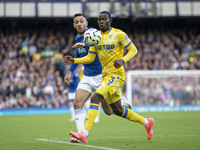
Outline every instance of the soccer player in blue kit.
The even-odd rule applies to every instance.
[[[80,132],[84,130],[85,117],[85,111],[83,108],[84,105],[93,92],[95,92],[101,84],[102,82],[102,67],[100,62],[98,58],[98,56],[96,56],[93,62],[88,64],[84,64],[84,72],[82,80],[79,83],[76,92],[74,103],[74,114],[76,125],[78,132]],[[88,23],[85,16],[83,14],[79,13],[74,15],[74,21],[73,25],[77,32],[77,36],[75,38],[75,43],[83,43],[83,45],[81,46],[75,44],[72,48],[75,48],[75,58],[79,58],[83,57],[87,55],[90,47],[84,43],[84,32],[89,28],[87,27]],[[101,103],[102,107],[104,111],[107,115],[112,115],[113,113],[112,109],[111,108],[106,100],[102,100]],[[71,75],[74,71],[76,68],[78,64],[72,64],[64,79],[66,84],[69,85],[69,81],[71,77]],[[78,141],[72,138],[71,141],[73,143],[77,143]]]
[[[78,86],[76,91],[75,100],[73,101],[74,105],[74,116],[78,132],[82,131],[84,129],[85,117],[85,111],[83,107],[86,101],[88,100],[92,93],[96,91],[96,90],[100,85],[102,81],[102,69],[101,64],[98,59],[98,57],[96,57],[93,63],[89,64],[84,64],[84,72],[83,77]],[[87,27],[88,23],[85,16],[82,14],[80,14],[79,13],[74,15],[74,21],[73,25],[77,32],[77,36],[75,38],[75,43],[84,43],[84,33],[88,28]],[[89,50],[89,46],[87,45],[81,48],[75,46],[74,44],[73,48],[75,48],[75,58],[78,58],[83,57],[87,55]],[[66,84],[69,85],[69,82],[72,75],[78,64],[72,64],[64,79]],[[103,109],[106,114],[111,115],[113,114],[112,110],[108,104],[106,100],[104,100],[103,102],[102,100],[102,105]],[[73,143],[79,142],[77,141],[72,138],[71,141]]]

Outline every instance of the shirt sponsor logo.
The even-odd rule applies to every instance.
[[[86,49],[84,48],[77,48],[77,51],[79,54],[86,53]]]
[[[97,50],[101,50],[104,49],[108,50],[116,48],[115,47],[115,45],[113,44],[109,45],[101,45],[97,46]]]

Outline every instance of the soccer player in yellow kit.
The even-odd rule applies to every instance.
[[[111,27],[112,19],[110,13],[106,11],[99,12],[98,20],[98,24],[102,35],[102,39],[100,44],[95,47],[91,47],[87,56],[80,58],[74,58],[70,56],[66,56],[64,59],[65,62],[78,64],[83,63],[91,63],[94,59],[97,54],[102,66],[102,76],[103,80],[100,86],[91,98],[90,108],[87,114],[84,130],[78,133],[70,131],[70,135],[79,140],[85,143],[87,142],[88,135],[91,128],[98,113],[99,105],[102,100],[106,99],[110,105],[115,115],[122,117],[131,121],[137,122],[143,125],[147,132],[147,137],[149,141],[153,134],[153,126],[154,122],[153,118],[145,118],[132,111],[133,110],[121,106],[121,90],[120,88],[123,84],[125,80],[125,73],[123,65],[137,54],[137,50],[132,42],[124,32],[118,29]],[[123,58],[123,48],[127,48],[128,52]]]

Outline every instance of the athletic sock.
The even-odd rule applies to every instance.
[[[77,131],[80,132],[84,130],[85,119],[86,117],[86,113],[84,109],[76,109],[74,112],[75,121],[76,123]]]
[[[85,136],[88,137],[89,131],[90,130],[84,129],[83,131]]]
[[[99,109],[99,105],[94,103],[91,103],[90,106],[90,108],[87,114],[85,126],[84,128],[89,131],[91,128],[97,115],[98,115]]]
[[[94,123],[99,123],[99,117],[100,119],[99,115],[97,115],[94,121]]]
[[[100,108],[99,106],[99,110],[97,115],[94,121],[96,123],[100,122],[99,121],[100,115]]]
[[[141,124],[144,124],[145,120],[145,118],[136,113],[129,109],[125,107],[124,108],[123,113],[121,117],[125,118],[131,121],[137,122]]]
[[[143,126],[146,126],[149,122],[147,118],[145,118],[145,120],[143,124]]]
[[[73,102],[69,102],[70,112],[71,110],[72,119],[74,119],[74,107]]]

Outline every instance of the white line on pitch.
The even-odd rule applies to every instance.
[[[120,139],[125,138],[146,138],[146,135],[140,136],[127,136],[123,135],[125,136],[104,136],[106,137],[98,136],[92,138],[95,139],[115,139],[122,138]],[[176,138],[177,136],[177,138],[182,137],[198,137],[198,135],[155,135],[152,137],[160,137],[161,138],[162,137],[167,138],[168,137],[172,138],[172,137]],[[50,138],[53,140],[65,140],[68,138]],[[70,140],[70,138],[67,139]]]
[[[112,138],[112,139],[116,138],[114,139],[119,138],[140,138],[141,137],[142,138],[147,136],[145,135],[143,136],[107,136],[103,137],[101,136],[93,137],[95,140],[95,138],[99,139],[103,138],[103,139],[107,138],[109,139]],[[159,137],[157,136],[162,137],[195,137],[198,135],[155,135],[152,137]]]
[[[121,149],[116,149],[105,147],[98,146],[85,144],[71,143],[70,142],[58,141],[46,139],[38,139],[36,140],[51,142],[57,143],[61,143],[66,144],[79,146],[88,147],[99,149],[110,150],[119,150]]]

